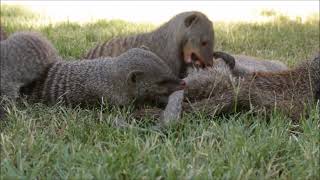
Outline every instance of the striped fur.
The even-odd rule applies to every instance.
[[[226,112],[232,112],[237,107],[243,110],[248,110],[253,107],[259,110],[267,110],[267,112],[277,109],[289,117],[296,122],[303,116],[307,115],[310,105],[312,105],[318,100],[317,95],[320,88],[320,56],[318,56],[312,60],[304,62],[292,70],[286,70],[278,72],[259,72],[253,73],[244,77],[235,85],[235,83],[231,81],[225,81],[223,89],[221,84],[216,88],[210,89],[204,88],[203,92],[196,92],[188,91],[193,86],[197,88],[201,87],[201,84],[206,84],[206,81],[200,82],[201,76],[193,81],[187,81],[187,93],[185,97],[192,97],[199,94],[199,93],[204,95],[203,101],[198,100],[190,106],[188,104],[185,108],[186,111],[203,111],[208,114],[212,114]],[[217,74],[213,74],[212,79],[216,78]]]
[[[111,105],[127,105],[136,100],[137,103],[146,103],[153,100],[157,97],[167,96],[174,91],[181,88],[181,80],[176,77],[171,71],[169,67],[157,56],[152,52],[138,48],[133,48],[119,56],[114,58],[101,58],[93,60],[73,61],[59,61],[50,66],[42,77],[22,88],[21,93],[25,95],[34,102],[41,102],[49,104],[54,104],[61,101],[72,106],[81,104],[96,105],[103,100]]]
[[[1,42],[1,85],[0,89],[1,91],[1,96],[6,96],[11,99],[16,99],[19,95],[19,89],[23,86],[33,81],[41,76],[41,75],[46,69],[51,64],[57,61],[58,57],[57,53],[55,49],[49,41],[41,35],[37,33],[25,32],[20,32],[12,35],[7,39]]]

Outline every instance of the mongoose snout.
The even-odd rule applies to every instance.
[[[183,54],[184,62],[188,65],[192,64],[198,67],[203,68],[207,66],[212,66],[213,64],[212,60],[213,56],[212,51],[212,46],[213,45],[209,46],[209,41],[189,40],[188,39],[184,46],[183,50]]]

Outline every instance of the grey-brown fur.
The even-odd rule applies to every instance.
[[[279,61],[275,60],[267,60],[254,57],[250,56],[240,55],[233,55],[233,56],[227,53],[218,51],[213,53],[214,58],[213,61],[217,61],[222,60],[227,64],[232,71],[233,75],[237,77],[242,76],[256,72],[277,72],[281,71],[288,70],[288,67],[283,63]]]
[[[188,102],[182,102],[182,100],[171,96],[173,100],[168,104],[166,108],[179,117],[181,113],[180,108],[173,109],[178,103],[183,103],[183,107],[183,111],[188,112],[201,111],[208,115],[213,115],[217,114],[234,112],[236,110],[248,110],[253,107],[259,110],[267,110],[268,112],[277,109],[288,116],[294,121],[298,121],[303,116],[307,114],[310,106],[320,100],[320,54],[312,60],[303,62],[294,69],[277,72],[266,72],[268,73],[259,72],[248,74],[242,78],[235,78],[232,74],[229,66],[220,59],[214,62],[218,63],[214,67],[207,70],[193,70],[189,73],[188,77],[184,79],[187,85],[184,95]],[[137,113],[137,117],[141,117],[142,115],[157,116],[161,118],[160,113],[164,114],[158,109],[150,109]]]
[[[186,65],[192,63],[191,61],[196,61],[209,66],[212,62],[212,54],[214,42],[214,35],[212,22],[203,14],[199,12],[194,11],[190,12],[184,12],[179,14],[172,18],[172,19],[155,30],[151,32],[138,34],[126,37],[121,37],[115,38],[98,45],[89,51],[85,57],[87,59],[93,59],[101,56],[106,57],[110,56],[113,57],[117,56],[131,48],[144,45],[150,48],[150,50],[156,54],[167,63],[175,74],[180,76],[184,76]]]
[[[188,76],[184,80],[188,86],[183,90],[177,91],[170,95],[166,108],[162,111],[161,109],[153,107],[148,109],[144,109],[135,111],[132,116],[139,119],[146,116],[156,118],[160,120],[158,124],[159,127],[164,127],[172,125],[179,121],[183,111],[190,111],[192,104],[207,98],[213,95],[215,95],[216,91],[223,92],[223,90],[231,87],[236,83],[236,78],[232,74],[230,68],[230,64],[226,64],[224,60],[220,59],[216,59],[212,67],[205,69],[188,68]]]
[[[58,56],[56,50],[48,40],[41,35],[37,33],[25,32],[20,32],[12,35],[7,39],[0,42],[1,44],[1,86],[0,88],[1,92],[1,96],[5,96],[12,100],[16,99],[19,95],[19,91],[21,87],[33,81],[41,76],[44,72],[53,62],[57,61]]]
[[[235,66],[232,71],[235,76],[243,76],[249,73],[258,72],[277,72],[281,71],[288,70],[288,67],[283,63],[279,61],[275,60],[265,60],[254,57],[242,55],[234,55],[235,61]]]
[[[318,95],[320,87],[320,57],[319,55],[312,60],[304,62],[292,70],[283,71],[274,73],[265,73],[257,72],[243,78],[235,85],[234,80],[226,81],[224,87],[219,86],[211,90],[215,93],[212,93],[208,90],[205,95],[203,100],[196,102],[186,106],[185,111],[203,111],[208,114],[227,112],[233,111],[235,107],[242,109],[249,109],[253,107],[270,111],[276,108],[285,114],[289,116],[292,120],[297,121],[305,114],[305,110],[308,110],[309,106],[319,99]],[[199,87],[198,81],[196,80],[192,82],[187,82],[188,90],[194,86]],[[192,92],[186,94],[187,98],[189,96],[193,97],[195,94]],[[215,74],[213,77],[217,77]],[[224,79],[228,79],[225,76]]]
[[[53,64],[48,70],[45,76],[31,84],[23,88],[22,92],[34,101],[40,101],[51,104],[62,101],[70,105],[86,104],[90,105],[94,105],[103,100],[111,105],[128,105],[135,99],[137,103],[142,102],[144,103],[162,96],[168,96],[173,92],[181,88],[181,84],[183,81],[179,79],[172,73],[170,69],[160,58],[150,51],[138,48],[133,48],[117,57],[101,58],[93,60],[73,61],[60,61]]]

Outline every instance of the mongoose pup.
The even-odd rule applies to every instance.
[[[94,60],[70,61],[60,61],[55,63],[49,68],[44,76],[34,82],[23,88],[21,92],[32,100],[37,102],[41,101],[48,104],[56,103],[61,101],[69,105],[95,105],[102,102],[106,102],[110,105],[119,105],[121,106],[128,105],[134,101],[138,104],[152,101],[159,97],[168,96],[176,90],[183,89],[185,84],[183,80],[174,75],[168,65],[156,55],[150,51],[139,48],[133,48],[114,58],[99,58]]]
[[[0,59],[1,67],[1,86],[0,88],[1,96],[5,96],[10,99],[15,100],[19,95],[19,89],[24,86],[30,83],[41,76],[50,65],[51,64],[57,61],[58,57],[57,51],[53,46],[46,38],[41,35],[37,33],[25,32],[19,32],[12,35],[7,39],[0,42],[1,44],[1,61]]]
[[[244,77],[238,81],[233,78],[229,78],[229,81],[223,81],[224,83],[212,89],[210,88],[199,88],[197,92],[193,91],[194,87],[202,87],[203,84],[207,84],[209,80],[200,81],[201,77],[196,78],[192,81],[186,81],[187,85],[185,96],[194,98],[194,97],[202,93],[203,100],[187,105],[186,111],[202,110],[209,114],[217,111],[220,112],[229,112],[234,110],[234,107],[238,107],[245,110],[253,107],[270,111],[277,109],[288,116],[294,121],[297,122],[302,116],[306,115],[305,110],[307,111],[309,106],[314,104],[317,100],[319,102],[320,81],[320,54],[312,60],[305,61],[293,69],[279,72],[256,72]],[[222,76],[223,79],[228,80],[227,77]],[[217,77],[216,73],[212,78],[212,79]],[[221,82],[220,79],[217,81]],[[207,75],[202,76],[207,77]],[[202,97],[199,97],[198,100]]]
[[[150,50],[156,54],[168,64],[174,73],[180,77],[183,77],[186,69],[186,65],[193,63],[198,64],[201,66],[212,64],[212,54],[214,46],[214,37],[213,24],[203,13],[194,11],[184,12],[177,15],[167,22],[155,30],[151,32],[138,34],[126,37],[115,38],[98,45],[89,51],[85,56],[86,59],[92,59],[103,56],[106,57],[110,56],[113,57],[117,56],[131,48],[144,45],[150,48]]]

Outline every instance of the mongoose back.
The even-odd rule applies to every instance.
[[[1,44],[1,61],[0,59],[1,67],[1,86],[0,88],[1,96],[5,96],[13,100],[17,98],[19,94],[19,89],[23,86],[33,81],[42,75],[50,64],[56,61],[58,57],[57,52],[50,42],[45,38],[41,35],[37,33],[25,32],[20,32],[12,35],[7,39],[0,42]]]
[[[92,59],[103,56],[106,57],[110,56],[113,57],[117,56],[129,49],[135,47],[139,47],[144,45],[150,48],[150,50],[156,54],[167,63],[175,74],[181,77],[184,76],[187,64],[196,63],[202,66],[212,64],[212,54],[214,46],[214,34],[212,22],[201,12],[192,11],[190,12],[184,12],[177,15],[167,22],[155,30],[151,32],[124,37],[115,38],[98,45],[89,51],[85,56],[86,59]]]
[[[111,105],[129,105],[134,99],[136,103],[145,103],[162,96],[169,96],[171,93],[184,87],[184,81],[175,76],[167,65],[160,58],[150,51],[138,48],[133,48],[117,57],[101,58],[93,60],[71,61],[60,61],[53,64],[47,71],[46,75],[32,83],[22,89],[22,93],[28,96],[32,100],[37,102],[41,101],[48,104],[56,103],[62,101],[67,104],[72,105],[86,104],[91,105],[97,104],[103,100]]]
[[[233,75],[239,77],[239,76],[243,76],[256,72],[277,72],[281,71],[288,70],[288,67],[283,63],[279,61],[275,60],[268,60],[260,59],[255,57],[242,55],[230,55],[224,52],[222,52],[216,51],[218,52],[214,52],[215,61],[223,60],[229,66],[232,71]]]

